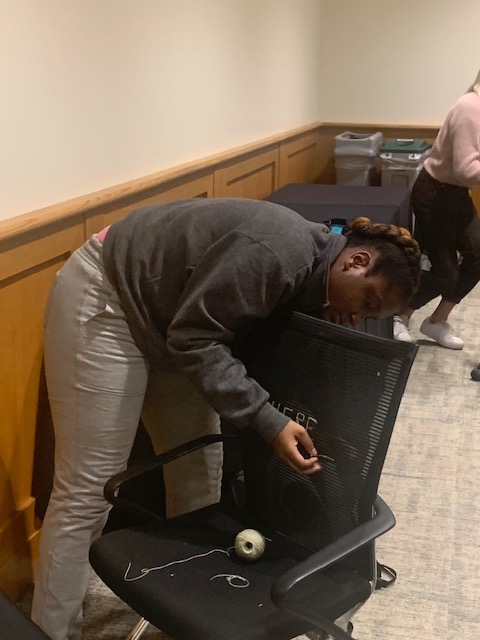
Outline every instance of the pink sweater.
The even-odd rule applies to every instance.
[[[470,188],[480,185],[480,98],[474,91],[461,96],[450,110],[443,125],[440,130],[430,155],[423,164],[432,177],[442,182]]]

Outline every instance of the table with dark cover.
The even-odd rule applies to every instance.
[[[321,222],[335,218],[348,220],[358,216],[367,216],[374,222],[392,223],[412,230],[412,219],[410,203],[410,190],[405,187],[355,186],[291,183],[272,193],[266,200],[286,206],[301,214],[305,218],[314,222]]]

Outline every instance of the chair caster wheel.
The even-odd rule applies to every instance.
[[[472,380],[476,381],[480,381],[480,367],[478,366],[471,370],[471,376]]]
[[[320,636],[317,632],[313,632],[313,634],[306,634],[306,637],[310,640],[333,640],[332,636],[326,633],[321,633]],[[349,636],[352,636],[353,632],[353,626],[352,622],[349,622],[347,627],[346,632]]]

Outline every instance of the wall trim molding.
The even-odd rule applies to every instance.
[[[332,135],[332,139],[338,133],[346,130],[371,131],[382,131],[386,137],[423,137],[434,140],[440,126],[430,125],[402,125],[370,123],[358,123],[314,122],[309,124],[238,147],[129,181],[29,212],[0,221],[0,244],[9,238],[22,235],[76,216],[81,220],[102,210],[109,211],[143,200],[153,194],[172,189],[188,181],[194,180],[263,151],[274,149],[283,143],[290,142],[305,135],[319,133],[322,137]],[[329,181],[328,175],[321,177]]]
[[[153,192],[174,187],[181,182],[191,180],[261,151],[276,147],[281,143],[289,141],[320,129],[321,123],[313,123],[222,152],[188,163],[183,164],[94,192],[0,221],[0,241],[15,235],[26,233],[40,226],[56,223],[60,220],[79,215],[88,215],[102,208],[110,208],[122,206],[130,201],[141,200]]]

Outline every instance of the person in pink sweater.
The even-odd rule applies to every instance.
[[[419,331],[445,348],[462,349],[465,343],[454,331],[448,321],[451,311],[475,286],[480,279],[480,219],[476,213],[470,194],[471,189],[480,185],[480,70],[475,81],[451,108],[440,131],[430,154],[412,189],[412,204],[416,222],[416,235],[422,250],[432,265],[429,271],[422,271],[420,287],[403,313],[394,317],[394,338],[404,341],[413,342],[409,327],[409,321],[414,311],[440,295],[442,299],[431,315],[424,319]]]

